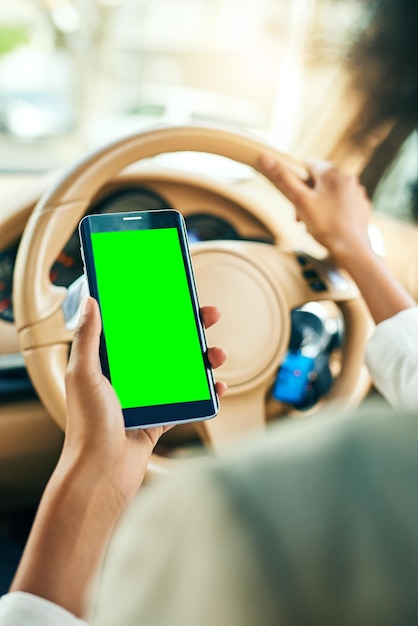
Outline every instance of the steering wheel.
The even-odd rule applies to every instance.
[[[213,241],[193,244],[192,253],[201,304],[216,304],[222,311],[221,321],[208,332],[208,343],[226,348],[228,359],[219,376],[229,385],[228,394],[222,400],[220,413],[216,418],[198,423],[196,427],[203,441],[216,449],[232,436],[249,429],[262,429],[266,421],[266,397],[286,352],[290,335],[290,310],[314,300],[335,301],[343,314],[345,329],[341,369],[327,400],[339,400],[342,409],[356,404],[364,386],[363,350],[369,329],[369,321],[357,288],[348,276],[323,261],[308,257],[325,288],[321,291],[313,291],[300,265],[300,254],[283,250],[280,246],[247,241]],[[22,238],[15,267],[14,306],[21,347],[31,379],[48,412],[61,427],[65,429],[65,373],[73,331],[68,321],[68,291],[50,282],[50,269],[98,191],[122,169],[138,160],[170,152],[189,151],[214,153],[257,168],[258,157],[265,151],[276,151],[248,135],[211,127],[184,126],[153,129],[125,138],[98,150],[77,164],[40,199],[28,222]],[[279,242],[281,233],[277,207],[268,206],[255,216],[265,223]],[[154,454],[151,465],[155,469],[165,469],[166,461]],[[303,176],[303,168],[283,154],[276,153]]]

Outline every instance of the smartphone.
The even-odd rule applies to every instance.
[[[204,328],[200,318],[199,306],[184,220],[180,213],[172,209],[108,214],[91,214],[80,220],[79,229],[82,257],[91,295],[98,301],[102,319],[102,333],[100,347],[100,360],[103,373],[110,381],[121,403],[126,428],[139,428],[207,419],[215,416],[219,409],[213,374],[207,356],[207,347]]]

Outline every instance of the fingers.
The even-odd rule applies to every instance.
[[[100,314],[97,301],[90,297],[83,302],[79,323],[75,332],[67,371],[71,373],[76,372],[82,376],[100,373],[100,369],[98,357],[101,331],[101,323]]]
[[[227,357],[225,350],[221,348],[216,347],[212,347],[207,350],[209,360],[212,367],[215,369],[221,366],[225,361]],[[215,386],[219,398],[222,398],[226,393],[228,388],[226,384],[222,381],[218,381]]]
[[[331,162],[315,157],[311,157],[306,164],[308,171],[316,189],[319,193],[324,190],[333,192],[347,187],[347,185],[353,185],[360,188],[360,185],[357,176],[344,171]]]
[[[208,348],[207,355],[208,353],[208,358],[213,369],[220,367],[225,361],[227,357],[225,350],[221,348],[216,347]]]
[[[217,307],[211,306],[206,306],[201,308],[201,316],[205,327],[208,328],[213,325],[219,320],[221,314]],[[226,351],[218,347],[210,347],[207,351],[208,358],[212,368],[215,369],[223,365],[227,357]],[[218,381],[215,385],[218,397],[221,398],[227,393],[227,385],[222,381]]]
[[[294,172],[278,159],[270,154],[264,153],[259,159],[258,163],[261,174],[262,173],[274,183],[277,187],[293,204],[298,205],[309,193],[310,189],[301,178],[297,176]]]
[[[205,327],[208,328],[214,325],[220,318],[221,314],[218,308],[214,306],[205,306],[200,309],[201,318]]]
[[[228,388],[227,387],[226,383],[222,382],[223,381],[218,381],[215,386],[218,397],[221,398],[226,394]]]

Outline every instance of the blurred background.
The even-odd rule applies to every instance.
[[[1,136],[0,167],[4,170],[44,170],[70,161],[81,153],[111,139],[153,124],[166,122],[213,121],[235,125],[268,135],[282,149],[288,151],[322,94],[330,87],[361,16],[362,2],[351,0],[0,0],[0,128]]]
[[[315,117],[339,75],[348,50],[367,20],[367,0],[0,0],[0,171],[4,180],[15,173],[32,175],[67,165],[88,151],[108,141],[146,127],[161,123],[214,122],[247,129],[272,142],[281,150],[291,152]],[[413,159],[408,158],[408,168],[417,172],[416,153]],[[380,203],[385,204],[386,192]]]

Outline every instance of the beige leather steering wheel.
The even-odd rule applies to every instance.
[[[295,254],[285,251],[274,245],[243,241],[212,242],[193,244],[192,253],[201,304],[217,304],[223,313],[221,320],[208,334],[209,344],[226,347],[228,359],[219,376],[229,385],[229,392],[222,401],[221,412],[215,419],[198,423],[197,429],[204,441],[217,449],[232,435],[253,428],[263,428],[266,418],[266,396],[286,352],[290,331],[290,310],[312,300],[333,300],[340,306],[345,322],[345,336],[341,371],[328,398],[340,400],[345,408],[357,402],[365,379],[362,364],[363,349],[369,327],[364,305],[355,286],[348,277],[333,270],[324,261],[312,260],[327,290],[316,293],[310,287],[303,275]],[[51,284],[50,269],[98,191],[121,170],[133,162],[167,152],[194,151],[222,155],[257,168],[257,160],[267,147],[261,142],[246,135],[210,127],[185,126],[154,129],[121,140],[99,150],[74,166],[37,204],[24,231],[15,267],[14,300],[15,315],[21,346],[33,384],[50,414],[61,427],[65,427],[65,397],[64,378],[73,331],[68,326],[65,315],[66,289]],[[261,218],[279,241],[280,229],[276,207],[268,206]],[[154,454],[154,467],[163,467],[164,461]],[[280,154],[297,169],[297,164]]]

